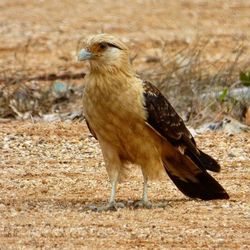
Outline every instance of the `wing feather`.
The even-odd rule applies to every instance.
[[[195,146],[195,142],[191,134],[185,125],[182,119],[176,112],[168,101],[155,86],[148,82],[144,81],[143,83],[145,102],[148,114],[147,121],[152,127],[157,128],[160,133],[174,144],[174,145],[179,146],[184,137],[191,141]]]
[[[172,106],[156,87],[149,82],[145,81],[143,83],[145,105],[147,113],[147,123],[155,129],[160,135],[168,140],[173,146],[177,148],[192,159],[200,168],[218,172],[220,171],[220,165],[211,157],[200,150],[196,147],[196,143],[193,137],[189,131],[186,127],[183,120],[177,113]]]
[[[204,200],[217,199],[228,199],[229,196],[222,186],[211,176],[207,173],[206,169],[215,171],[219,171],[220,167],[218,163],[213,158],[199,150],[196,146],[195,140],[186,127],[183,121],[171,105],[158,89],[148,82],[143,82],[145,105],[147,113],[147,119],[146,123],[150,126],[153,131],[158,134],[166,140],[164,147],[165,152],[163,158],[164,168],[171,179],[179,189],[182,192],[186,195],[193,198],[199,198]]]

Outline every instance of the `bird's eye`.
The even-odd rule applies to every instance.
[[[100,43],[99,45],[102,50],[103,48],[103,50],[107,48],[109,46],[105,43]]]

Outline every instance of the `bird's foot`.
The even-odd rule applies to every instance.
[[[111,203],[106,204],[108,205],[102,206],[98,208],[97,209],[98,212],[109,211],[116,211],[120,208],[124,208],[126,206],[121,202],[109,202]]]
[[[136,208],[145,208],[149,209],[152,208],[152,203],[150,201],[138,200],[140,201],[136,201],[133,203],[133,207]]]

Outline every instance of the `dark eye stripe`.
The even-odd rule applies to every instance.
[[[100,44],[99,42],[99,47],[104,50],[105,49],[108,47],[113,47],[121,50],[123,49],[118,46],[114,44],[106,42],[101,42]]]
[[[113,47],[121,50],[123,49],[118,46],[114,44],[110,43],[106,43],[109,47]]]

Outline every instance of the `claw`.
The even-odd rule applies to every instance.
[[[152,203],[148,201],[138,200],[140,201],[136,201],[133,203],[133,207],[136,208],[145,208],[149,209],[152,208]]]
[[[119,202],[115,203],[117,202],[113,202],[111,203],[110,203],[104,206],[97,208],[98,213],[99,212],[108,211],[116,211],[120,208],[124,208],[125,206],[123,203]]]

